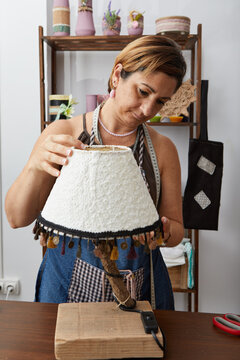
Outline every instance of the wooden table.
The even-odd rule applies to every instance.
[[[54,338],[57,310],[57,304],[36,303],[9,301],[0,301],[0,360],[54,360]],[[172,311],[156,311],[155,314],[159,324],[165,335],[167,343],[167,349],[165,359],[183,360],[240,360],[240,337],[227,334],[216,328],[212,324],[212,320],[213,314]]]

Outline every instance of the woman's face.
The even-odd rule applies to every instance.
[[[117,83],[115,101],[117,108],[117,112],[122,121],[128,121],[129,124],[138,125],[150,119],[158,113],[166,101],[168,101],[176,89],[177,81],[174,77],[171,77],[161,72],[156,72],[147,76],[140,72],[132,73],[128,78],[124,79],[121,78],[120,73],[116,72],[115,77]]]

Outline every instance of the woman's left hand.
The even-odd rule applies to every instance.
[[[157,246],[157,242],[154,236],[154,231],[153,231],[146,233],[146,235],[148,246],[150,250],[155,250]],[[141,234],[137,235],[133,235],[133,239],[136,240],[137,240],[143,245],[145,245],[145,234]]]
[[[164,236],[163,240],[166,241],[168,240],[171,235],[170,232],[170,221],[167,217],[163,216],[161,219],[161,220],[163,224],[163,228]],[[150,250],[155,250],[157,247],[158,246],[156,238],[154,236],[154,231],[153,231],[146,233],[147,242]],[[144,234],[140,234],[138,235],[133,235],[133,239],[136,240],[137,240],[143,245],[145,245],[145,236]]]

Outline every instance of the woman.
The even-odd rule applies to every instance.
[[[71,148],[84,149],[85,144],[96,143],[130,146],[133,150],[135,158],[142,168],[153,200],[159,212],[164,228],[164,241],[168,247],[177,245],[183,237],[180,166],[176,149],[171,141],[148,126],[141,125],[153,117],[171,97],[181,84],[186,70],[185,61],[177,45],[167,38],[156,36],[144,36],[127,45],[117,57],[109,81],[110,96],[100,109],[97,126],[94,133],[93,116],[92,112],[69,119],[54,122],[44,130],[36,143],[25,167],[8,192],[5,205],[9,223],[14,228],[26,226],[34,221],[42,209],[60,171],[62,165],[66,165],[71,154]],[[48,249],[41,265],[36,285],[36,301],[49,302],[84,301],[101,301],[101,295],[95,296],[97,274],[101,277],[101,265],[99,260],[87,246],[83,245],[80,268],[87,272],[79,275],[80,279],[76,279],[76,260],[77,245],[72,249],[67,249],[64,257],[60,255],[59,245],[57,249]],[[148,236],[148,243],[152,253],[155,286],[156,308],[174,309],[172,290],[167,270],[151,233]],[[125,255],[120,254],[117,263],[119,269],[131,269],[135,274],[139,287],[139,300],[150,300],[150,288],[149,257],[143,250],[144,246],[140,246],[137,260],[127,260]],[[71,293],[72,281],[80,283],[77,296]],[[140,241],[144,244],[143,236]],[[112,299],[110,295],[106,300]]]

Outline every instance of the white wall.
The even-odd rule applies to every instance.
[[[41,0],[29,1],[25,0],[21,1],[1,2],[1,34],[0,41],[1,63],[1,157],[2,179],[2,203],[8,189],[20,172],[28,158],[34,143],[40,133],[39,67],[38,50],[38,25],[46,25],[46,3]],[[3,274],[4,278],[18,278],[21,283],[21,295],[14,299],[19,300],[33,300],[36,273],[41,259],[41,250],[38,243],[33,241],[32,227],[14,230],[9,227],[2,205],[3,221],[2,227],[3,253]]]
[[[239,37],[239,16],[240,4],[238,0],[230,0],[226,2],[222,0],[190,0],[173,0],[168,2],[135,0],[128,1],[112,0],[112,9],[121,8],[122,24],[122,34],[127,34],[126,19],[129,10],[136,9],[145,12],[145,34],[155,33],[155,18],[172,15],[185,15],[191,18],[191,32],[196,34],[198,22],[203,24],[203,44],[202,79],[209,79],[209,139],[223,141],[225,145],[224,154],[224,169],[221,204],[218,231],[200,231],[200,258],[199,310],[206,312],[233,312],[240,313],[240,284],[239,280],[240,268],[240,244],[239,240],[240,224],[238,220],[240,207],[240,197],[237,183],[240,175],[238,154],[240,153],[239,137],[238,104],[240,72],[239,68],[240,50]],[[22,2],[20,6],[16,0],[9,4],[3,3],[3,13],[8,14],[1,22],[2,31],[7,28],[7,38],[1,38],[1,130],[2,168],[2,196],[4,201],[7,190],[22,168],[40,131],[38,56],[38,48],[37,25],[44,25],[45,33],[51,34],[51,0],[46,6],[45,2],[38,0],[33,3],[29,1]],[[116,53],[105,53],[91,52],[60,55],[58,72],[59,76],[58,89],[60,93],[71,93],[78,99],[79,103],[76,108],[76,113],[85,111],[85,94],[106,93],[108,76]],[[34,242],[30,228],[11,230],[3,212],[3,269],[5,277],[18,277],[22,283],[21,295],[15,299],[32,301],[35,277],[41,257],[41,251],[38,244]],[[159,128],[159,130],[173,139],[178,148],[181,162],[184,188],[187,172],[188,129],[171,128]],[[101,34],[101,17],[107,6],[108,0],[93,0],[94,20],[97,35]],[[71,35],[75,35],[75,28],[77,16],[77,0],[70,0],[71,14]],[[176,299],[177,309],[186,309],[186,295],[177,294]],[[21,17],[21,32],[16,30],[16,25]],[[48,7],[48,18],[44,13]],[[28,102],[27,110],[22,107]],[[24,4],[29,9],[25,12]]]

